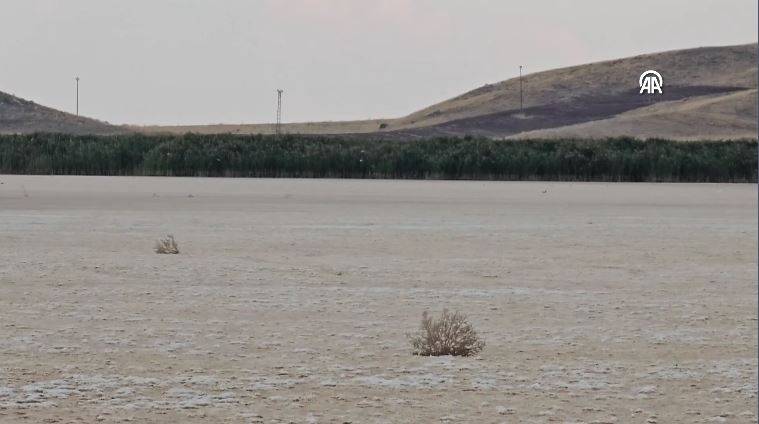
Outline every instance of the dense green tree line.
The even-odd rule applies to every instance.
[[[683,142],[663,140],[640,141],[632,139],[584,140],[504,141],[479,138],[455,138],[406,141],[308,137],[292,135],[276,138],[272,136],[210,135],[167,135],[73,136],[60,134],[0,135],[0,173],[48,174],[194,176],[265,177],[297,177],[525,180],[616,181],[731,182],[755,182],[757,175],[757,141]]]

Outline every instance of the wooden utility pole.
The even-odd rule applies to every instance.
[[[76,84],[76,115],[79,116],[79,82],[80,78],[77,76],[76,78],[75,76]]]
[[[523,113],[523,91],[522,72],[523,67],[521,64],[519,67],[519,73],[520,93],[520,113]]]

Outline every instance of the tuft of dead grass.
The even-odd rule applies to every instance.
[[[441,356],[445,355],[460,356],[471,356],[477,354],[484,348],[485,344],[468,321],[467,316],[457,311],[452,314],[445,308],[440,317],[436,319],[430,316],[426,310],[423,314],[420,331],[410,337],[414,355],[427,356]]]
[[[157,241],[154,249],[156,253],[161,254],[178,254],[179,252],[178,245],[173,236],[174,235],[169,234],[164,238]]]

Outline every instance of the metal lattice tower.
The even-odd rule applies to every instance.
[[[275,133],[278,137],[281,133],[281,118],[282,98],[283,90],[281,89],[277,89],[277,111],[276,122]]]

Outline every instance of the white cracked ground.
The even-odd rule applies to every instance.
[[[676,423],[757,422],[756,194],[754,185],[530,183],[414,181],[287,180],[0,176],[0,422],[267,422],[374,423],[471,422]],[[464,311],[487,342],[485,350],[475,358],[412,357],[406,335],[417,328],[423,310],[438,312],[443,308]],[[152,250],[156,238],[174,233],[182,253],[158,256]]]

